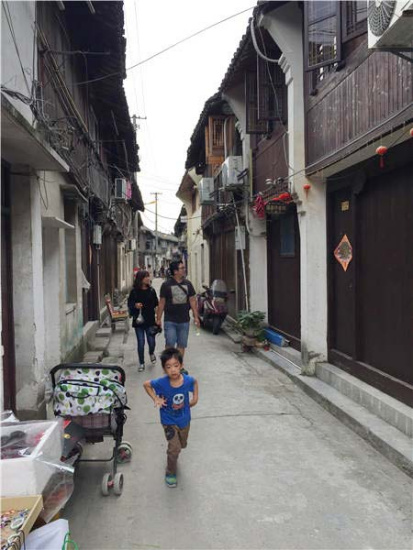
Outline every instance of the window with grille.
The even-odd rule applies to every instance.
[[[342,3],[342,32],[343,42],[366,32],[367,32],[367,0],[361,1],[347,1]]]
[[[306,66],[307,71],[336,63],[340,60],[341,53],[340,2],[334,1],[317,1],[313,0],[304,3],[305,30]]]
[[[268,123],[279,121],[283,123],[287,122],[287,89],[285,85],[285,76],[278,64],[270,63],[257,56],[256,72],[246,72],[245,78],[247,133],[254,134],[265,134],[271,131],[272,125]],[[275,53],[269,53],[269,57],[275,57]]]

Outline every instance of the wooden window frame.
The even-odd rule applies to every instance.
[[[283,71],[279,65],[267,62],[257,55],[257,117],[258,121],[274,121],[283,123],[287,123],[287,89],[285,83],[285,76]],[[270,53],[271,58],[277,54]],[[273,95],[273,101],[271,106],[271,98]]]
[[[288,119],[287,90],[285,83],[285,77],[281,68],[277,65],[271,76],[272,82],[268,73],[268,68],[265,61],[257,56],[256,71],[245,71],[245,94],[246,116],[246,134],[266,135],[270,134],[274,127],[274,123],[286,124]],[[278,99],[274,99],[274,105],[270,106],[270,94],[274,94]]]
[[[255,71],[245,71],[245,86],[246,120],[246,133],[249,134],[263,135],[268,133],[268,121],[258,120],[258,90],[257,75]]]
[[[323,66],[332,65],[341,61],[342,50],[341,21],[341,2],[336,2],[335,8],[335,15],[331,15],[324,17],[317,18],[310,22],[309,19],[308,9],[310,2],[304,2],[304,66],[306,72],[312,71]],[[321,22],[331,18],[332,17],[336,17],[336,55],[334,59],[331,59],[309,66],[309,34],[308,30],[310,24],[320,23]],[[314,0],[319,1],[321,0]]]
[[[350,1],[342,2],[341,9],[342,10],[341,17],[341,27],[342,43],[344,43],[363,34],[367,33],[367,24],[368,4],[367,0],[363,0],[366,5],[366,17],[357,23],[355,24],[360,26],[354,32],[347,33],[349,9],[356,4],[357,4],[357,0]]]

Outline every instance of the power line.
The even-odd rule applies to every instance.
[[[147,58],[125,69],[127,71],[131,70],[151,60],[175,47],[214,27],[219,25],[237,16],[252,10],[256,6],[252,6],[247,9],[245,9],[232,15],[202,29],[188,36],[169,46]],[[123,74],[120,70],[103,76],[81,82],[76,83],[73,85],[81,85],[88,84],[100,81],[109,78]]]

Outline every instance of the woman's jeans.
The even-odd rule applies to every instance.
[[[139,363],[144,365],[144,359],[145,337],[145,333],[149,348],[149,354],[152,355],[155,349],[155,336],[149,333],[149,327],[145,327],[137,326],[135,328],[136,338],[137,336],[138,349]]]

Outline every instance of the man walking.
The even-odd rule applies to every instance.
[[[196,306],[195,290],[191,282],[185,278],[185,268],[183,262],[179,261],[172,261],[170,267],[171,277],[162,284],[160,291],[160,298],[157,313],[157,323],[159,326],[165,309],[164,330],[165,334],[166,348],[177,346],[183,357],[187,346],[189,328],[189,310],[192,309],[195,325],[199,327],[200,323]]]

